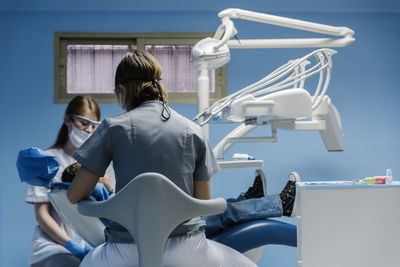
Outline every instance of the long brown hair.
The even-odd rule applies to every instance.
[[[144,50],[138,49],[132,52],[128,52],[120,62],[117,68],[115,78],[115,87],[117,88],[122,84],[126,89],[124,99],[121,100],[126,103],[122,103],[127,111],[134,109],[142,103],[148,100],[160,100],[166,104],[167,102],[167,93],[162,82],[160,82],[162,74],[161,68],[157,60],[151,54]],[[120,99],[120,91],[116,90],[117,97]]]
[[[76,115],[80,115],[84,114],[88,109],[97,116],[97,120],[100,120],[100,109],[96,101],[91,97],[82,95],[78,95],[73,98],[69,103],[66,109],[65,114],[67,116]],[[67,126],[64,121],[59,130],[56,141],[50,148],[62,148],[67,142],[69,137],[68,136],[69,132]]]

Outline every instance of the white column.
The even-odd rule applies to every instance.
[[[198,84],[198,113],[199,113],[203,110],[209,106],[209,81],[208,72],[206,64],[203,64],[200,69],[199,71]],[[209,136],[209,126],[210,125],[206,124],[202,126],[201,126],[204,134],[208,140]],[[200,123],[202,120],[201,118]]]

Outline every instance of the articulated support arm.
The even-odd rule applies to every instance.
[[[214,49],[217,50],[221,47],[226,44],[231,48],[278,48],[313,47],[342,47],[351,44],[355,40],[353,37],[354,31],[346,27],[338,27],[300,20],[266,14],[244,10],[231,8],[221,11],[218,15],[221,19],[222,23],[215,33],[214,38],[221,40],[216,44]],[[236,40],[230,40],[237,32],[231,19],[239,19],[275,25],[290,28],[336,36],[342,36],[342,38],[306,38],[284,39],[262,39],[240,40],[240,42]]]

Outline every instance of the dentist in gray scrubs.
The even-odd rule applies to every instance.
[[[127,112],[118,116],[105,119],[93,134],[73,156],[82,166],[70,187],[67,194],[69,200],[74,203],[89,197],[99,179],[112,161],[116,178],[116,193],[136,176],[145,172],[155,172],[163,174],[189,195],[201,199],[210,199],[210,177],[218,171],[218,166],[207,139],[203,135],[200,127],[171,109],[167,104],[167,95],[161,80],[161,69],[156,59],[145,51],[137,50],[126,54],[117,67],[115,79],[115,93],[121,106]],[[204,266],[218,266],[235,267],[256,266],[253,262],[235,250],[205,238],[204,227],[205,222],[199,218],[194,218],[178,226],[167,241],[164,254],[164,265],[177,267]],[[85,258],[80,266],[139,266],[136,245],[125,228],[113,222],[105,232],[107,242],[93,249]]]

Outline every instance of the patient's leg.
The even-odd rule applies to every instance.
[[[280,194],[267,195],[263,197],[247,199],[243,197],[243,193],[238,199],[227,199],[227,208],[224,213],[205,217],[206,225],[205,229],[207,237],[224,230],[234,225],[241,223],[260,219],[264,219],[274,217],[279,217],[283,215],[288,216],[294,216],[295,214],[293,211],[296,191],[295,184],[300,181],[300,176],[295,172],[290,172],[288,181]]]
[[[274,217],[278,217],[282,216],[282,203],[278,193],[264,197],[260,198],[246,199],[239,201],[231,202],[228,198],[227,203],[227,208],[225,212],[221,214],[217,215],[208,216],[204,218],[206,222],[206,226],[205,228],[207,236],[210,236],[218,232],[226,229],[233,225],[249,221]]]

